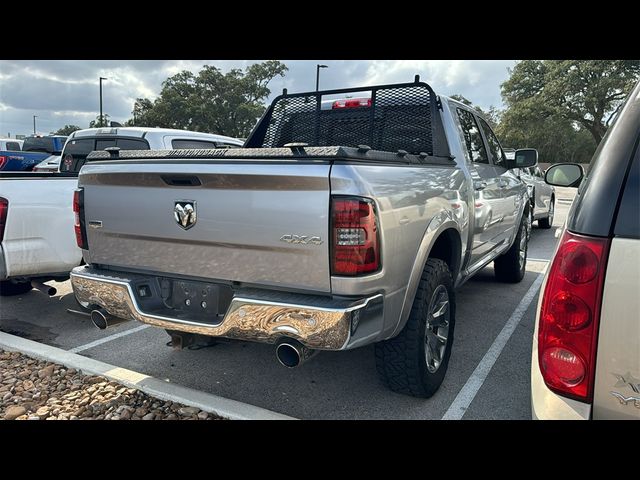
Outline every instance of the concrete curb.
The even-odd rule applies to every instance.
[[[198,408],[225,418],[237,420],[296,420],[294,418],[252,405],[221,397],[163,381],[140,373],[115,366],[61,349],[9,334],[0,331],[0,348],[10,351],[17,351],[32,357],[64,365],[69,368],[74,368],[86,374],[99,375],[118,382],[130,388],[136,388],[148,394],[165,401],[171,401]]]

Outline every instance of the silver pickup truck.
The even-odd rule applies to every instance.
[[[536,165],[536,150],[518,150],[514,159],[508,162],[494,133],[478,113],[451,99],[436,96],[430,86],[417,80],[411,83],[282,95],[274,100],[241,149],[93,152],[80,172],[75,200],[77,237],[87,265],[72,270],[72,285],[78,300],[96,305],[91,318],[102,329],[115,320],[132,319],[168,330],[174,346],[189,343],[195,335],[272,343],[282,365],[296,367],[319,350],[345,350],[375,343],[376,365],[383,382],[394,391],[421,397],[434,395],[445,377],[455,326],[455,289],[493,260],[498,281],[519,282],[524,276],[530,215],[526,186],[513,174],[512,169]]]

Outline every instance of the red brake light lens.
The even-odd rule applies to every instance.
[[[4,241],[3,240],[6,223],[7,216],[8,212],[8,200],[4,198],[0,197],[0,242]]]
[[[371,201],[359,198],[333,197],[332,202],[332,234],[333,238],[332,249],[332,274],[352,276],[375,272],[380,268],[379,239],[375,206]]]
[[[370,98],[355,98],[351,99],[342,99],[334,101],[332,105],[332,109],[360,108],[365,107],[371,107],[372,102]]]
[[[605,268],[609,244],[609,239],[584,236],[565,231],[551,265],[542,301],[538,334],[538,357],[540,370],[547,386],[552,390],[562,395],[582,401],[591,401],[593,394],[593,385],[595,373],[595,353]]]
[[[82,188],[74,190],[73,205],[73,209],[75,218],[74,225],[77,246],[82,249],[87,249],[86,233],[84,227],[84,207],[83,203],[84,192]]]
[[[3,169],[7,162],[7,157],[5,156],[0,156],[0,170]]]

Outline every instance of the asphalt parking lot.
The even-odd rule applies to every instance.
[[[529,400],[529,377],[532,335],[541,275],[554,251],[559,227],[564,223],[575,189],[558,189],[553,229],[545,230],[534,227],[530,244],[526,277],[521,283],[513,285],[495,282],[492,266],[487,267],[457,292],[456,336],[448,372],[441,389],[430,399],[418,399],[393,393],[385,389],[377,379],[372,346],[346,352],[323,352],[297,369],[286,369],[277,362],[273,346],[247,343],[224,343],[198,349],[174,350],[166,345],[170,337],[162,330],[131,322],[124,323],[104,331],[96,330],[89,318],[67,313],[66,308],[76,308],[69,282],[51,284],[58,288],[58,294],[51,298],[36,290],[22,296],[2,298],[0,308],[0,330],[74,352],[188,387],[251,404],[302,419],[529,419],[531,415]]]

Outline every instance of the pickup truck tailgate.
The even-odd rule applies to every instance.
[[[329,253],[329,163],[304,164],[299,162],[273,163],[240,161],[223,163],[211,162],[138,163],[130,162],[86,165],[81,172],[79,183],[84,189],[85,215],[90,263],[155,273],[166,276],[181,275],[206,279],[244,282],[249,284],[281,286],[320,292],[330,292]],[[176,209],[184,211],[188,204],[195,208],[195,222],[186,229],[176,221]],[[320,237],[309,243],[295,243],[295,236]]]

